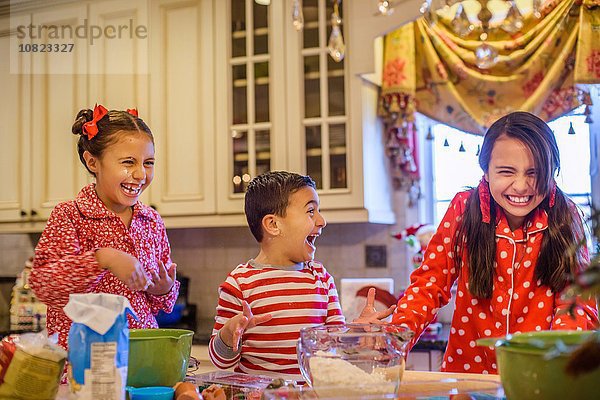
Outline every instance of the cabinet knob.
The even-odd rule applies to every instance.
[[[38,214],[36,210],[32,209],[31,212],[31,216],[37,216]]]
[[[27,212],[25,210],[21,210],[20,213],[21,216],[23,217],[27,216]]]
[[[155,210],[157,210],[157,206],[154,204],[150,204],[150,207]]]

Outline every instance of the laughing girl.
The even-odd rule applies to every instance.
[[[47,328],[49,334],[58,333],[59,344],[66,348],[71,321],[62,311],[72,293],[108,293],[126,296],[137,315],[137,320],[129,317],[129,328],[158,328],[155,316],[160,310],[171,311],[178,295],[179,285],[175,278],[176,266],[170,260],[170,248],[162,219],[156,211],[140,202],[139,197],[152,181],[154,173],[155,153],[153,136],[149,128],[137,115],[137,110],[110,111],[98,104],[93,110],[80,110],[72,128],[73,134],[79,135],[78,152],[81,161],[96,182],[85,186],[74,200],[58,204],[52,212],[36,248],[30,284],[38,298],[47,305]]]

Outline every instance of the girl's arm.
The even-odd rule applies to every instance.
[[[598,329],[599,322],[597,304],[593,299],[585,300],[578,296],[575,302],[574,315],[570,315],[568,312],[574,300],[565,299],[559,294],[555,294],[555,304],[554,315],[551,328],[553,330],[589,330]]]
[[[100,266],[95,255],[95,250],[83,251],[74,225],[66,210],[67,205],[58,205],[52,212],[36,248],[31,274],[29,278],[29,282],[37,297],[48,306],[63,307],[67,304],[70,293],[90,293],[107,271]]]
[[[393,315],[392,323],[406,326],[416,333],[409,345],[411,349],[425,329],[437,314],[438,310],[449,302],[451,295],[451,288],[458,275],[458,270],[454,267],[452,246],[455,233],[458,227],[457,220],[463,213],[466,201],[470,192],[456,194],[435,233],[432,237],[425,251],[423,261],[420,267],[413,271],[410,278],[411,283],[398,303]]]
[[[162,295],[157,295],[146,293],[152,314],[156,315],[160,310],[164,310],[167,313],[173,312],[172,311],[179,294],[180,282],[175,280],[170,290]],[[158,213],[156,213],[157,227],[159,238],[157,248],[158,258],[167,268],[171,268],[170,246],[164,224]],[[158,267],[161,268],[160,264]]]
[[[599,323],[597,303],[593,298],[586,300],[579,296],[574,299],[568,298],[563,298],[563,293],[555,294],[554,295],[554,315],[551,327],[552,330],[586,330],[597,329]],[[581,273],[584,265],[589,265],[589,254],[587,246],[584,240],[584,244],[579,249],[578,259],[582,260],[581,269],[576,273]],[[573,204],[572,208],[573,214],[573,218],[581,224],[580,229],[583,235],[583,224],[575,206]],[[569,315],[569,310],[574,303],[573,315]]]

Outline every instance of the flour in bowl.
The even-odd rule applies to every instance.
[[[314,389],[320,397],[347,398],[351,398],[364,395],[387,394],[393,394],[397,392],[398,386],[403,370],[404,364],[389,368],[376,368],[373,373],[368,373],[347,361],[338,358],[324,357],[312,357],[309,361],[309,365],[312,378],[312,385]]]

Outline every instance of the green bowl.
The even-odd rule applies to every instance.
[[[131,329],[129,341],[129,358],[127,382],[128,386],[137,387],[160,386],[173,386],[184,379],[187,371],[191,351],[193,331],[180,329]]]
[[[498,368],[502,384],[507,398],[513,400],[521,400],[542,399],[546,400],[561,399],[588,399],[597,398],[600,388],[600,368],[577,377],[568,376],[565,371],[570,353],[550,354],[559,340],[571,351],[579,344],[585,341],[592,333],[591,331],[542,331],[510,335],[504,338],[489,338],[477,340],[477,344],[483,346],[496,346],[496,352]]]

